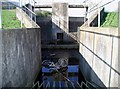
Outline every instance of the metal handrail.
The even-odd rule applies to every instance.
[[[96,87],[102,89],[102,87],[101,87],[97,84],[94,82],[92,82],[86,81],[86,84],[90,84],[91,86]]]
[[[29,7],[24,6],[29,12],[35,15],[37,15],[37,14],[28,8]]]
[[[25,9],[11,2],[7,0],[3,0],[6,2],[10,3],[23,10],[25,10]],[[30,12],[36,15],[35,13],[28,8],[27,8]]]
[[[24,10],[26,11],[26,9],[31,13],[31,17],[32,17],[32,13],[34,15],[35,21],[36,22],[36,13],[33,12],[33,11],[26,7],[26,6],[24,6],[25,8],[23,8],[23,7],[19,6],[9,1],[9,0],[5,0],[5,2],[7,2],[13,4],[14,6],[18,7],[19,9]],[[33,19],[31,18],[31,20]],[[8,1],[9,1],[9,2]],[[26,8],[26,9],[25,8]]]
[[[83,85],[84,85],[89,89],[90,89],[87,84],[82,81],[81,84],[81,88],[83,89]]]
[[[91,83],[92,82],[86,81],[87,86],[89,84],[94,87],[96,86]]]
[[[37,83],[38,85],[38,89],[41,89],[42,85],[43,87],[44,82],[44,80],[40,85],[39,87],[39,82]],[[35,89],[33,88],[37,85],[35,83],[34,87],[33,85],[31,89]]]

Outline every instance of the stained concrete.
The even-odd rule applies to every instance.
[[[0,45],[0,71],[2,71],[2,45]],[[2,88],[2,72],[0,72],[0,89]],[[0,30],[0,44],[2,44],[2,34],[1,31],[3,30]]]
[[[84,17],[69,17],[69,32],[77,32],[78,28],[79,27],[83,25],[84,21]]]
[[[2,59],[2,87],[29,87],[33,85],[30,85],[34,82],[37,75],[40,70],[41,66],[41,33],[40,29],[36,28],[38,29],[31,28],[33,29],[21,29],[3,30],[0,33],[1,35],[2,33],[2,44],[1,42],[2,50],[2,58],[0,58],[1,61]]]
[[[80,66],[81,70],[85,76],[87,81],[93,82],[102,87],[119,87],[120,89],[120,86],[118,78],[120,77],[120,73],[118,65],[119,63],[119,59],[118,54],[120,50],[118,50],[119,45],[118,43],[120,39],[119,37],[118,30],[117,28],[101,28],[95,27],[97,28],[89,27],[81,27],[79,33],[80,36],[79,41],[79,52],[81,53],[82,57],[81,59],[82,63],[80,63]]]
[[[69,36],[66,35],[65,32],[68,33],[69,31],[69,26],[68,28],[69,24],[68,20],[69,22],[68,13],[68,3],[53,3],[52,6],[52,31],[54,39],[54,40],[57,39],[57,33],[64,33],[64,38],[62,39],[66,40],[64,41],[69,40]]]

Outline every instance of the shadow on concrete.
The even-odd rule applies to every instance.
[[[118,40],[118,71],[120,71],[120,40]],[[118,77],[118,85],[120,87],[120,77]],[[120,26],[119,25],[118,34],[120,36]],[[119,17],[119,20],[120,20],[120,17]],[[120,11],[120,8],[119,11]],[[120,23],[119,24],[120,25]],[[119,2],[120,3],[120,2]],[[120,5],[120,4],[119,5]],[[119,14],[120,14],[120,13]],[[120,21],[119,21],[120,22]]]
[[[94,70],[90,67],[90,65],[87,63],[86,59],[81,54],[78,55],[80,56],[80,69],[82,71],[82,75],[84,75],[86,83],[87,81],[94,85],[97,89],[107,89],[101,80],[100,80],[100,78],[97,76],[97,74],[94,72]],[[87,71],[87,75],[83,73],[84,71]],[[91,75],[94,79],[91,78]],[[85,70],[83,71],[83,70]],[[85,76],[86,76],[86,77]],[[95,82],[94,82],[95,81]]]
[[[83,25],[84,23],[84,17],[69,17],[69,32],[77,32],[78,28],[79,27]],[[86,20],[87,20],[87,19],[86,18]]]
[[[53,44],[56,45],[65,44],[69,45],[70,44],[77,44],[77,41],[75,40],[66,33],[63,29],[59,28],[56,24],[52,22],[52,18],[51,17],[48,17],[44,18],[40,18],[42,19],[38,18],[37,23],[41,28],[41,33],[42,37],[41,35],[42,40],[42,44],[44,45],[48,44],[47,45]],[[63,39],[57,39],[57,33],[63,33]],[[53,25],[58,29],[52,29],[52,25]]]

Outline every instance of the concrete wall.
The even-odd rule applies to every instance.
[[[106,86],[107,87],[119,87],[120,89],[120,70],[118,69],[120,66],[120,65],[118,65],[120,62],[120,58],[118,56],[120,52],[119,48],[120,44],[119,43],[120,41],[120,37],[118,33],[118,29],[116,28],[109,28],[87,27],[81,27],[79,30],[79,51],[81,54],[80,68],[82,72],[88,81],[93,82],[102,87]]]
[[[1,61],[2,59],[2,87],[30,87],[33,82],[34,82],[37,75],[40,70],[41,66],[41,33],[40,29],[36,28],[37,29],[31,28],[33,29],[22,29],[4,30],[0,31],[0,34],[2,34],[2,42],[1,44],[2,48],[0,51],[2,54],[2,58],[0,58]]]
[[[66,41],[70,41],[73,39],[70,39],[70,38],[66,33],[70,32],[69,31],[69,24],[68,9],[68,3],[53,3],[52,8],[52,32],[54,40],[58,39],[57,38],[57,33],[64,33],[63,40]]]
[[[54,29],[59,29],[60,28],[61,29],[65,31],[65,32],[69,32],[68,29],[69,31],[68,26],[69,26],[68,21],[69,21],[68,14],[68,3],[53,3],[52,6],[52,22],[54,23],[52,28]],[[58,26],[59,28],[58,28],[55,26],[54,25],[54,24]]]
[[[31,19],[24,11],[19,9],[20,8],[16,8],[16,16],[21,22],[22,20],[22,22],[25,26],[27,28],[41,28],[36,24],[37,23],[32,20]]]
[[[2,45],[0,45],[0,71],[2,71]],[[0,89],[2,88],[2,72],[0,72]],[[3,30],[0,30],[0,44],[2,44],[2,34],[1,31]]]
[[[69,32],[77,32],[78,27],[82,26],[84,22],[84,17],[69,17]]]
[[[64,41],[73,41],[74,37],[73,38],[69,37],[72,35],[70,34],[74,34],[74,32],[77,32],[77,28],[83,24],[84,18],[76,17],[69,17],[69,27],[70,35],[69,33],[70,36],[69,36],[61,29],[52,29],[52,18],[50,17],[40,17],[38,15],[36,20],[38,25],[40,26],[41,30],[42,43],[48,43],[54,40],[55,41],[54,39],[57,37],[55,37],[58,31],[59,32],[63,32],[64,33],[64,37],[67,39]],[[76,33],[75,36],[77,36]],[[54,22],[53,24],[55,25]]]
[[[37,20],[36,18],[37,24],[40,26],[41,30],[41,37],[42,43],[47,43],[51,41],[52,39],[52,18],[50,17],[41,17],[37,16]],[[48,35],[48,33],[49,33],[49,34]]]

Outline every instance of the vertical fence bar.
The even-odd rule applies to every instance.
[[[32,17],[33,19],[32,15],[33,16],[31,12],[30,11],[31,15],[30,17],[31,19],[31,25],[32,23]]]
[[[118,27],[120,31],[120,0],[118,3]]]
[[[87,13],[88,19],[88,28],[90,25],[90,15],[89,17],[90,13]]]
[[[100,27],[100,7],[98,10],[98,27]]]
[[[36,15],[34,15],[35,21],[36,24]]]
[[[2,32],[1,31],[2,27],[2,23],[1,19],[2,15],[2,2],[0,0],[0,45],[1,43],[0,48],[0,72],[1,70],[0,75],[0,89],[2,88]]]
[[[0,0],[0,31],[2,28],[2,20],[1,22],[2,18],[2,2]]]
[[[23,26],[22,25],[23,21],[22,14],[22,9],[20,8],[21,17],[21,29]],[[21,7],[22,7],[22,0],[19,0],[20,7]]]

